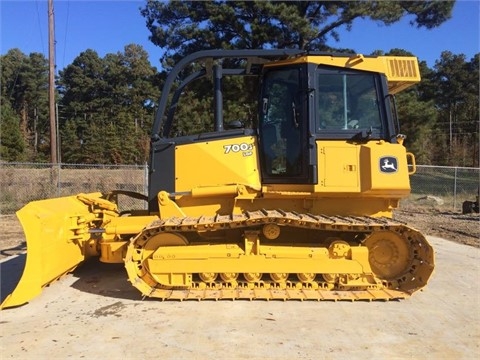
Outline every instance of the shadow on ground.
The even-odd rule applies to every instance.
[[[95,258],[89,260],[84,263],[73,272],[73,277],[79,278],[70,286],[80,291],[114,298],[134,300],[141,300],[141,293],[135,288],[134,288],[128,280],[126,271],[123,264],[105,264]]]
[[[26,252],[18,255],[9,257],[4,260],[0,263],[0,303],[2,303],[8,295],[12,293],[19,281],[23,272],[25,266],[26,260]]]
[[[136,300],[141,300],[141,293],[129,283],[127,279],[127,274],[123,264],[103,264],[97,258],[88,260],[82,264],[70,275],[73,279],[73,283],[69,286],[83,292],[114,298]],[[8,295],[12,293],[20,280],[25,266],[27,253],[9,257],[0,262],[0,303],[2,303]],[[55,281],[48,286],[55,287]]]

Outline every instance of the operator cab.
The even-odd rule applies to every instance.
[[[355,142],[363,142],[373,139],[390,141],[394,134],[394,127],[391,119],[388,93],[386,77],[378,73],[305,63],[298,65],[291,65],[266,68],[263,77],[259,111],[259,127],[262,167],[262,178],[265,183],[290,183],[313,184],[317,183],[317,157],[316,140],[341,140]]]
[[[179,184],[179,162],[177,158],[179,151],[195,144],[222,144],[213,154],[205,153],[205,162],[220,164],[214,159],[221,158],[226,154],[225,149],[246,149],[242,163],[246,170],[237,167],[235,175],[221,180],[225,183],[237,182],[243,184],[319,184],[319,176],[325,176],[325,168],[318,169],[322,149],[316,146],[321,142],[338,140],[339,147],[334,144],[328,145],[340,156],[344,156],[341,148],[348,144],[364,144],[372,140],[382,140],[386,142],[396,142],[398,123],[391,102],[394,94],[419,81],[418,64],[416,58],[394,57],[367,57],[351,54],[327,54],[290,49],[276,50],[207,50],[192,54],[181,60],[171,71],[165,82],[152,130],[149,176],[149,211],[158,211],[157,196],[161,189],[171,194],[182,193],[194,186],[218,183],[218,179],[206,179],[194,184]],[[177,106],[180,98],[189,84],[200,79],[210,77],[213,81],[213,124],[200,133],[188,133],[178,132]],[[252,128],[242,127],[242,123],[225,121],[222,79],[228,76],[245,76],[259,78],[258,105],[257,117],[248,120],[253,124]],[[254,171],[247,164],[252,158],[254,153],[260,164],[253,164]],[[187,114],[186,124],[199,120],[192,114]],[[257,176],[255,180],[244,178],[253,175]],[[192,176],[183,175],[182,179],[188,179]]]

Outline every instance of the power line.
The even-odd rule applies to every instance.
[[[65,23],[64,40],[63,54],[62,63],[62,68],[65,67],[65,61],[67,42],[67,37],[69,21],[69,13],[70,1],[67,0],[67,4],[66,19]]]
[[[15,90],[15,87],[17,83],[19,76],[23,63],[26,58],[27,57],[22,57],[19,64],[18,64],[13,83],[11,89],[9,89],[10,94],[8,95],[8,99],[11,99]],[[41,30],[40,22],[40,18],[38,6],[38,2],[35,2],[36,7],[36,11],[37,23],[39,26],[39,30],[42,42],[42,51],[44,50],[43,47],[43,40]],[[27,45],[29,45],[31,41],[32,38],[33,40],[34,26],[30,27],[30,33],[29,33]],[[35,15],[33,15],[32,23],[35,23]]]
[[[39,1],[36,1],[37,20],[38,20],[37,22],[39,29],[38,31],[40,35],[41,45],[42,49],[42,53],[45,54],[44,42],[42,29],[41,22],[42,17],[40,16],[39,9]]]

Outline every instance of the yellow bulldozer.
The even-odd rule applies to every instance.
[[[409,176],[415,171],[415,156],[405,150],[403,135],[399,131],[394,95],[421,80],[416,57],[388,56],[365,56],[357,54],[330,54],[297,50],[209,50],[190,54],[175,65],[165,81],[152,131],[149,167],[148,195],[115,191],[107,194],[88,193],[30,202],[16,213],[26,234],[27,252],[25,269],[17,286],[1,305],[3,309],[24,304],[39,294],[43,288],[74,269],[87,258],[96,256],[104,263],[124,263],[129,282],[140,291],[139,297],[154,297],[162,299],[367,300],[403,299],[425,286],[434,269],[434,251],[420,232],[393,219],[393,211],[410,192]],[[211,78],[214,131],[186,135],[175,131],[177,105],[188,84],[202,78]],[[240,121],[224,121],[224,78],[232,76],[253,76],[258,86],[258,110],[252,125],[247,127]],[[117,200],[120,193],[145,200],[145,210],[120,211]]]

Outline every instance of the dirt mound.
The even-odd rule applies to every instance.
[[[476,247],[480,247],[480,217],[478,213],[464,215],[459,212],[446,211],[442,211],[432,208],[418,208],[416,209],[399,209],[394,211],[394,218],[400,221],[402,221],[419,230],[425,235],[436,236],[459,243]]]

